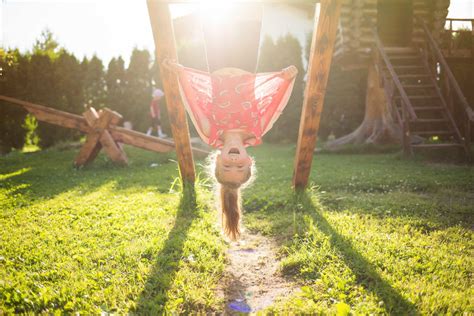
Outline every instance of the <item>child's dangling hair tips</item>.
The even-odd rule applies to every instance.
[[[216,158],[219,152],[215,152],[209,156],[209,173],[215,177],[216,182],[215,189],[218,200],[217,204],[222,213],[222,224],[224,232],[231,240],[235,240],[239,238],[241,233],[240,227],[241,209],[241,189],[243,189],[250,185],[254,180],[256,171],[254,162],[252,161],[251,167],[246,170],[247,174],[242,183],[227,182],[222,181],[220,169],[216,162]]]

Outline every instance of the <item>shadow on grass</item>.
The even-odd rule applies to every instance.
[[[312,201],[310,195],[306,192],[296,192],[293,201],[294,205],[293,209],[295,210],[302,205],[306,213],[312,217],[317,228],[328,237],[331,244],[340,254],[345,263],[353,272],[356,276],[356,282],[364,287],[367,291],[371,292],[384,302],[384,307],[388,313],[398,315],[417,314],[416,308],[413,303],[408,301],[395,289],[377,273],[375,267],[356,250],[348,239],[337,232],[315,206]]]
[[[184,246],[190,228],[197,215],[197,208],[195,191],[193,185],[187,185],[183,191],[176,217],[174,225],[169,234],[161,250],[156,256],[153,268],[149,275],[143,290],[138,299],[136,308],[132,313],[140,315],[159,315],[166,312],[164,308],[169,298],[168,292],[171,288],[175,277],[179,268],[179,263],[183,255]]]
[[[105,184],[113,182],[115,191],[125,190],[132,188],[153,188],[159,192],[168,193],[170,185],[176,177],[178,173],[174,163],[164,154],[155,155],[138,152],[131,156],[133,160],[129,167],[116,166],[101,153],[91,165],[78,169],[73,168],[72,162],[78,151],[70,151],[46,150],[32,154],[15,153],[5,157],[0,157],[0,188],[6,188],[5,195],[13,199],[22,196],[26,205],[33,205],[37,199],[51,199],[65,192],[72,191],[78,191],[84,195],[95,191]],[[149,167],[154,163],[156,167]]]
[[[409,220],[413,227],[418,227],[423,234],[428,234],[432,232],[460,225],[466,228],[472,227],[474,223],[470,206],[474,200],[474,195],[467,190],[455,190],[451,191],[441,189],[437,192],[423,192],[407,191],[395,192],[386,194],[382,193],[363,193],[357,194],[357,192],[330,192],[324,195],[320,201],[325,207],[333,212],[347,212],[364,216],[369,215],[380,220],[391,219],[403,220],[404,221]]]

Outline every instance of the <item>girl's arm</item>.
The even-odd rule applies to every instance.
[[[186,67],[176,61],[176,60],[167,58],[163,60],[162,65],[163,66],[170,71],[174,72],[174,73],[179,75],[180,72],[186,69],[190,70],[193,72],[205,75],[209,75],[209,73],[204,71]]]
[[[166,58],[162,63],[163,66],[170,71],[171,71],[177,74],[180,71],[184,69],[184,67],[180,64],[178,63],[174,60]]]
[[[298,71],[296,67],[292,65],[286,68],[285,68],[278,72],[269,72],[259,73],[256,75],[261,75],[259,76],[266,75],[270,75],[274,74],[274,75],[283,77],[284,79],[289,80],[293,79],[297,75]]]
[[[285,68],[281,71],[281,75],[284,79],[289,80],[293,80],[291,79],[295,78],[298,73],[298,71],[296,67],[292,65],[286,68]]]

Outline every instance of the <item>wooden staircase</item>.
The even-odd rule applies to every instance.
[[[422,148],[459,148],[464,155],[470,160],[470,147],[471,122],[474,122],[474,114],[462,94],[457,96],[460,101],[462,110],[466,112],[467,122],[456,122],[454,118],[455,96],[460,90],[454,78],[441,78],[448,72],[452,74],[443,58],[444,63],[437,58],[435,62],[429,58],[433,56],[429,50],[437,47],[384,47],[375,32],[376,40],[375,61],[385,92],[392,115],[403,131],[402,140],[405,155],[413,155],[415,150]],[[443,90],[442,84],[449,87]],[[456,85],[458,91],[451,86]],[[444,90],[449,90],[448,94]]]

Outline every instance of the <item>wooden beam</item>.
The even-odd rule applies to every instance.
[[[304,101],[301,116],[294,168],[293,183],[295,189],[302,189],[306,187],[311,169],[313,154],[316,143],[320,120],[331,63],[341,7],[342,0],[322,0],[321,3],[319,18],[315,15],[315,31],[313,32],[308,71],[308,78],[306,84]]]
[[[188,125],[184,106],[180,95],[177,75],[162,65],[163,60],[168,59],[178,60],[175,44],[172,21],[169,10],[168,4],[154,0],[147,0],[147,4],[154,38],[156,61],[158,63],[161,77],[166,98],[166,103],[177,156],[180,173],[183,183],[189,182],[194,184],[195,178],[195,174],[193,158],[190,141]]]
[[[171,140],[164,139],[152,136],[147,135],[136,131],[127,129],[122,127],[114,126],[109,126],[109,130],[114,139],[119,142],[141,148],[147,150],[157,152],[167,152],[174,151],[175,147],[175,143]],[[201,156],[206,156],[211,152],[197,148],[192,148],[193,154]]]
[[[95,130],[92,127],[91,130],[87,135],[86,140],[74,161],[74,167],[81,167],[86,165],[92,162],[96,157],[101,150],[102,146],[99,140],[102,133],[100,130]],[[93,108],[91,108],[83,114],[87,121],[91,127],[95,124],[97,114]],[[96,116],[93,114],[88,114],[88,112],[94,112]],[[89,120],[86,119],[89,115]]]
[[[108,129],[110,122],[119,120],[122,118],[120,114],[107,108],[101,111],[98,116],[94,109],[92,107],[93,112],[85,112],[88,113],[94,113],[90,121],[88,116],[84,116],[89,123],[93,122],[93,126],[95,130],[101,132],[100,138],[100,142],[104,149],[106,153],[112,161],[121,164],[126,165],[128,161],[126,154],[113,138],[109,132]]]
[[[109,109],[105,109],[99,113],[93,108],[91,108],[83,114],[85,119],[91,128],[91,132],[88,135],[85,143],[81,149],[74,163],[76,167],[81,167],[93,161],[102,147],[103,147],[110,159],[117,163],[127,165],[127,158],[121,147],[117,144],[107,129],[112,121],[117,122],[122,118],[120,114]]]
[[[79,115],[74,114],[54,109],[41,105],[29,102],[6,96],[0,95],[0,100],[19,105],[26,109],[30,113],[34,115],[39,121],[43,121],[52,124],[68,128],[75,129],[85,133],[89,133],[90,129],[85,119]]]

